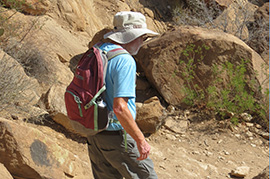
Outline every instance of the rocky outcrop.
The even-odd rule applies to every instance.
[[[76,142],[66,138],[60,133],[56,133],[50,128],[42,126],[31,125],[27,125],[23,122],[15,122],[1,118],[0,119],[0,141],[1,145],[0,156],[0,163],[3,163],[14,178],[33,178],[37,179],[46,178],[75,178],[79,179],[84,178],[91,178],[92,176],[89,158],[87,155],[87,147],[85,144]]]
[[[247,1],[245,1],[239,0],[241,1],[236,1],[230,4],[213,22],[214,23],[209,26],[212,26],[222,30],[225,32],[232,34],[238,37],[243,40],[248,40],[249,36],[249,32],[247,27],[246,24],[253,19],[254,12],[256,11],[257,7],[257,6],[252,4]]]
[[[88,49],[88,44],[97,32],[112,24],[113,15],[118,11],[125,10],[141,11],[146,17],[149,28],[162,34],[168,29],[165,23],[159,20],[164,20],[171,15],[173,4],[180,1],[134,0],[109,0],[103,1],[97,0],[87,1],[69,0],[63,1],[41,0],[19,0],[15,2],[27,2],[21,7],[22,13],[13,10],[1,8],[1,15],[5,14],[11,25],[1,36],[0,69],[1,78],[0,83],[1,94],[0,99],[6,94],[17,99],[5,107],[13,107],[3,113],[1,102],[0,111],[0,178],[13,178],[17,179],[26,178],[72,178],[76,179],[93,178],[85,138],[76,135],[69,123],[66,113],[63,95],[66,87],[72,79],[73,75],[72,71],[81,55]],[[229,172],[241,162],[245,162],[251,169],[249,173],[256,174],[266,166],[266,153],[254,157],[254,153],[260,154],[265,139],[269,139],[269,133],[262,131],[257,125],[245,124],[243,135],[235,134],[246,144],[241,146],[244,150],[239,153],[244,153],[236,159],[234,153],[223,152],[223,141],[233,138],[234,135],[224,139],[214,137],[222,134],[218,129],[212,139],[202,133],[205,129],[199,130],[200,134],[196,134],[196,130],[188,129],[193,122],[203,120],[198,114],[191,118],[181,117],[183,113],[165,118],[167,114],[163,113],[164,109],[157,98],[153,98],[147,101],[138,96],[145,103],[137,104],[138,108],[137,122],[144,133],[155,134],[147,138],[152,147],[151,154],[160,178],[192,178],[227,177]],[[181,27],[165,34],[141,49],[138,59],[145,72],[147,80],[144,75],[137,82],[137,91],[148,97],[159,96],[156,92],[149,94],[150,89],[156,88],[169,103],[178,105],[183,96],[180,92],[185,80],[178,76],[178,63],[180,51],[186,48],[188,44],[207,45],[211,48],[205,55],[206,59],[196,72],[198,77],[197,82],[206,86],[212,82],[210,71],[213,64],[223,64],[226,60],[238,65],[241,58],[250,59],[248,72],[251,78],[255,68],[259,73],[258,81],[262,84],[264,72],[260,68],[262,61],[260,57],[240,40],[228,34],[191,27]],[[223,1],[217,0],[220,6],[228,6],[231,1]],[[238,141],[231,141],[228,150],[235,146]],[[171,105],[170,111],[173,113],[176,108]],[[189,141],[187,145],[179,147],[179,144],[185,144],[185,141]],[[3,84],[18,86],[9,88]],[[12,98],[6,97],[7,101],[11,102]],[[202,135],[209,140],[201,140]],[[243,156],[248,156],[249,158],[241,160]],[[160,138],[156,138],[161,130]],[[199,144],[197,149],[193,144]],[[247,136],[249,140],[242,139]],[[252,151],[249,155],[247,151]],[[221,153],[217,153],[220,149]]]
[[[70,27],[72,30],[82,32],[86,32],[91,38],[97,32],[107,26],[112,26],[113,15],[114,16],[116,12],[121,11],[128,11],[132,10],[134,11],[138,11],[146,15],[147,20],[149,28],[159,32],[163,32],[167,29],[165,24],[154,19],[154,17],[150,15],[153,14],[151,10],[143,7],[141,3],[137,0],[129,1],[130,2],[123,1],[113,0],[102,2],[98,0],[81,2],[81,1],[68,0],[66,1],[59,1],[51,3],[51,11],[46,13],[58,21],[59,24],[64,24]]]
[[[164,114],[164,110],[165,110],[160,103],[159,99],[156,97],[152,97],[144,102],[142,105],[136,105],[137,107],[137,111],[136,122],[143,133],[151,134],[156,132],[162,125],[166,116],[166,114]]]
[[[262,85],[265,90],[268,86],[264,81],[267,77],[268,72],[261,67],[266,65],[266,64],[259,55],[242,41],[234,36],[220,31],[212,31],[200,28],[183,26],[166,33],[158,39],[154,40],[141,48],[140,52],[136,57],[140,65],[144,70],[146,76],[149,81],[160,93],[169,104],[178,105],[181,103],[185,96],[183,88],[186,83],[186,79],[182,75],[181,66],[180,61],[186,58],[182,52],[188,49],[188,45],[193,45],[196,47],[200,47],[203,49],[203,46],[209,48],[207,51],[206,49],[199,52],[194,50],[191,54],[195,60],[195,54],[205,57],[200,61],[196,59],[192,65],[194,67],[194,71],[195,75],[193,81],[193,83],[197,84],[200,88],[205,89],[212,84],[215,77],[212,77],[214,64],[220,66],[226,62],[230,62],[234,65],[240,64],[241,60],[243,59],[248,61],[248,66],[246,75],[249,80],[255,77],[255,72],[258,72],[257,81],[257,85]],[[185,61],[183,62],[186,64],[189,62]]]

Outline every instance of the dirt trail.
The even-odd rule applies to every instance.
[[[151,159],[153,159],[158,176],[162,179],[220,179],[233,178],[230,174],[231,170],[241,166],[247,166],[251,169],[245,179],[251,179],[269,165],[269,141],[258,135],[248,132],[248,128],[243,125],[236,127],[233,131],[227,128],[225,129],[220,128],[217,121],[212,120],[198,123],[191,123],[185,134],[176,134],[163,127],[156,133],[147,138],[152,147]]]

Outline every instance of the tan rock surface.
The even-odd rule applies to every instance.
[[[183,89],[184,84],[186,83],[186,79],[181,76],[182,73],[181,68],[180,61],[185,58],[182,52],[187,49],[187,45],[191,45],[203,47],[203,45],[209,47],[209,50],[202,50],[201,54],[197,54],[193,50],[193,55],[202,55],[204,58],[200,61],[194,61],[193,65],[198,67],[194,69],[195,77],[193,82],[202,88],[205,89],[211,84],[215,77],[211,77],[213,66],[223,64],[228,61],[235,65],[240,63],[242,59],[247,60],[250,67],[247,70],[247,75],[248,79],[252,79],[258,71],[257,81],[264,89],[268,88],[268,83],[264,80],[267,79],[268,69],[263,69],[262,66],[266,66],[266,64],[261,57],[241,40],[234,36],[220,31],[213,31],[195,27],[181,26],[169,32],[167,32],[159,38],[154,40],[141,48],[138,55],[136,57],[139,63],[142,67],[148,80],[160,93],[169,104],[178,105],[180,104],[185,95]],[[186,65],[189,62],[185,61]]]

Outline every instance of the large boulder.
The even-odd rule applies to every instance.
[[[14,178],[33,178],[37,179],[46,178],[75,178],[79,179],[84,178],[92,178],[91,167],[88,156],[88,152],[86,143],[79,143],[76,141],[70,140],[70,138],[66,138],[64,134],[59,133],[48,127],[27,124],[22,121],[10,121],[0,117],[0,163],[3,163]],[[66,136],[68,136],[66,132]]]
[[[247,61],[248,66],[246,74],[248,79],[253,79],[253,78],[257,79],[257,85],[262,85],[265,90],[268,86],[268,84],[263,82],[267,77],[268,72],[261,67],[266,65],[262,58],[253,50],[242,41],[234,36],[223,32],[194,27],[182,26],[166,33],[159,38],[154,40],[141,48],[136,58],[143,69],[148,80],[159,92],[169,104],[180,105],[185,96],[183,89],[184,85],[187,85],[187,81],[182,75],[180,60],[185,58],[183,51],[188,49],[188,45],[194,45],[197,47],[201,47],[206,46],[210,48],[207,50],[202,50],[200,54],[198,53],[193,65],[194,69],[195,77],[192,82],[198,85],[201,89],[205,89],[212,84],[215,79],[213,75],[213,67],[216,65],[220,67],[226,62],[230,62],[234,65],[239,65],[243,59]],[[197,60],[199,59],[198,55],[204,56],[203,60]],[[259,73],[256,78],[255,77],[255,72]],[[196,54],[195,49],[192,54]],[[188,62],[184,61],[186,65]]]
[[[137,107],[137,111],[136,122],[143,133],[150,134],[154,133],[164,124],[164,120],[166,115],[164,115],[165,110],[160,103],[159,99],[156,97],[152,97],[144,102],[142,105],[136,105]]]
[[[85,31],[91,38],[97,32],[107,26],[112,26],[113,16],[119,11],[128,11],[132,10],[141,12],[146,15],[147,22],[150,29],[160,32],[164,32],[166,28],[165,24],[154,19],[152,11],[144,8],[138,0],[128,1],[130,2],[116,0],[104,1],[95,0],[93,1],[85,1],[85,2],[70,0],[60,1],[55,2],[51,5],[52,9],[51,11],[47,13],[50,16],[57,20],[60,24],[64,24],[70,27],[73,31],[78,31],[85,35]]]

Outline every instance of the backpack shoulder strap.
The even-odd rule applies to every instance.
[[[112,50],[108,52],[107,51],[107,56],[108,60],[109,60],[119,55],[124,54],[128,54],[130,53],[125,50],[126,49],[121,48],[117,48]]]
[[[108,61],[117,56],[123,54],[129,54],[129,52],[122,48],[117,48],[112,50],[111,50],[107,52],[105,51],[103,51],[104,55],[106,55],[107,59],[106,63],[105,61],[104,64],[104,73],[103,71],[104,77],[104,82],[105,84],[105,80],[107,69],[107,65]]]
[[[102,58],[103,66],[103,82],[105,86],[105,80],[107,69],[107,65],[109,60],[119,55],[124,54],[129,54],[129,52],[122,48],[118,48],[111,50],[107,52],[100,49],[100,48],[103,43],[98,43],[94,45],[94,48],[96,48],[100,50],[100,53]]]

